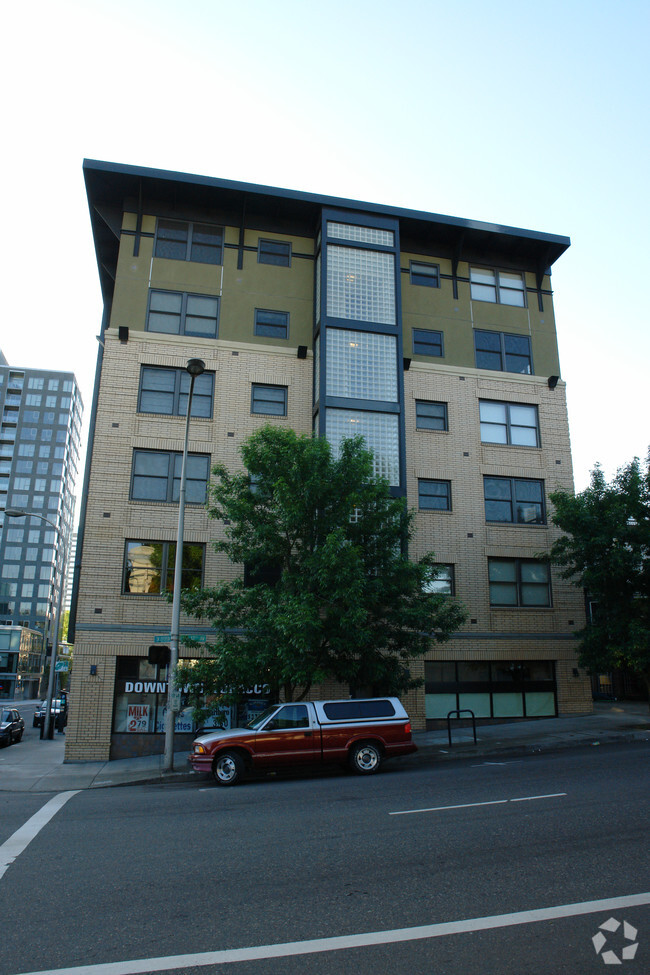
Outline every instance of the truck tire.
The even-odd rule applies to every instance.
[[[218,754],[213,763],[212,769],[213,778],[218,785],[226,787],[234,785],[243,778],[245,770],[245,765],[241,756],[236,751],[225,751]]]
[[[352,770],[357,774],[368,775],[374,774],[379,771],[382,761],[382,754],[379,744],[372,742],[363,742],[354,745],[351,749],[349,755],[349,763]]]

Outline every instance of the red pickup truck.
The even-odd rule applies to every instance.
[[[268,708],[245,727],[202,734],[194,742],[189,761],[194,771],[211,772],[218,785],[230,786],[240,781],[247,771],[276,769],[320,764],[347,763],[356,773],[368,775],[378,771],[384,759],[416,752],[417,746],[412,742],[411,725],[407,714],[398,698],[373,698],[277,704]]]

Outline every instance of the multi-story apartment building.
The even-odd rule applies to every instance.
[[[83,403],[73,373],[39,369],[10,367],[4,359],[0,367],[0,624],[17,625],[46,633],[50,641],[60,588],[64,583],[66,545],[71,533],[75,501],[75,484],[78,470]],[[33,512],[30,518],[10,518],[3,513],[9,508]]]
[[[172,585],[179,477],[189,379],[184,366],[190,357],[203,358],[207,369],[197,381],[191,421],[183,579],[211,584],[237,572],[210,544],[224,527],[208,520],[203,503],[211,464],[240,465],[238,446],[255,428],[270,422],[326,436],[335,447],[346,436],[361,433],[374,453],[376,468],[418,513],[413,557],[433,550],[442,570],[437,586],[464,601],[470,614],[461,632],[412,667],[425,683],[406,701],[417,729],[433,725],[454,708],[471,708],[483,721],[590,710],[590,682],[577,670],[575,634],[584,620],[582,598],[541,558],[557,535],[549,519],[548,496],[556,488],[572,489],[572,470],[564,384],[560,375],[549,269],[570,244],[568,238],[431,214],[197,176],[87,161],[84,168],[105,309],[102,329],[77,556],[78,601],[72,607],[75,658],[66,751],[68,760],[97,759],[162,750],[166,671],[148,660],[148,647],[170,631],[171,608],[162,593]],[[196,620],[183,620],[182,632],[210,635]],[[327,687],[322,693],[345,695],[349,689]],[[192,731],[183,714],[176,730]]]

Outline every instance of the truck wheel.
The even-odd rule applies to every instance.
[[[238,753],[227,751],[219,754],[213,763],[212,772],[215,781],[218,785],[225,786],[231,786],[240,781],[244,774],[245,768],[243,760]]]
[[[382,754],[380,748],[377,744],[370,742],[356,744],[351,750],[349,756],[349,762],[352,769],[355,773],[368,775],[373,774],[379,771],[382,761]]]

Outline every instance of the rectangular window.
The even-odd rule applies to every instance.
[[[443,333],[439,331],[417,329],[413,329],[413,354],[440,357],[444,356],[443,347]]]
[[[519,524],[545,524],[544,482],[540,480],[499,477],[484,477],[484,493],[486,521]]]
[[[327,316],[341,319],[395,325],[396,320],[395,269],[395,256],[391,253],[328,244],[327,251],[328,270],[327,275]]]
[[[439,563],[435,566],[436,572],[436,576],[426,588],[427,592],[453,596],[455,592],[454,569],[453,564],[445,564]]]
[[[474,267],[470,267],[470,290],[472,299],[522,307],[526,305],[524,280],[521,273]]]
[[[287,387],[283,386],[270,386],[259,384],[252,384],[251,405],[251,413],[281,416],[287,416]]]
[[[147,331],[169,334],[189,335],[208,338],[217,338],[219,297],[167,291],[151,290],[146,327]]]
[[[338,457],[342,440],[360,436],[365,440],[365,448],[373,453],[374,476],[385,478],[392,487],[400,484],[399,449],[399,432],[398,417],[393,414],[356,410],[335,409],[329,408],[326,412],[326,420],[327,438],[332,448],[333,456]]]
[[[391,402],[397,402],[397,339],[393,335],[329,328],[327,332],[328,365],[327,376],[327,395],[347,398]]]
[[[491,401],[480,401],[480,418],[481,442],[490,443],[539,447],[540,441],[537,406],[533,406]]]
[[[444,431],[448,431],[448,413],[447,404],[443,402],[423,401],[416,401],[415,405],[416,409],[416,429],[439,430]]]
[[[289,313],[280,311],[261,309],[255,309],[255,315],[254,334],[258,336],[270,337],[282,339],[287,339],[289,335]]]
[[[180,260],[218,265],[222,264],[223,242],[223,228],[198,223],[159,219],[157,225],[154,256],[169,259]]]
[[[503,559],[493,558],[488,560],[488,570],[491,606],[551,607],[550,568],[548,563],[540,561],[523,559]]]
[[[447,480],[430,480],[420,479],[418,482],[418,498],[420,510],[451,510],[451,482]]]
[[[182,453],[174,452],[135,449],[133,453],[133,468],[130,499],[138,500],[175,503],[179,500],[182,463]],[[205,504],[207,482],[209,474],[210,455],[188,454],[186,478],[186,501],[190,504]]]
[[[438,265],[410,261],[410,284],[436,288],[440,287],[440,274]]]
[[[258,242],[258,262],[260,263],[286,267],[291,267],[291,243],[279,241],[260,239]]]
[[[126,541],[123,592],[127,594],[154,595],[173,591],[175,564],[176,543],[172,542],[145,541]],[[201,588],[203,577],[204,545],[184,542],[183,547],[182,576],[181,583],[184,590]]]
[[[530,340],[529,336],[509,334],[494,331],[474,330],[476,367],[498,371],[505,371],[528,375],[532,374],[532,360]]]
[[[142,366],[141,373],[138,406],[138,412],[182,416],[187,416],[187,401],[191,379],[186,369],[146,366]],[[195,378],[192,402],[192,417],[211,418],[213,413],[214,373],[205,372]]]

